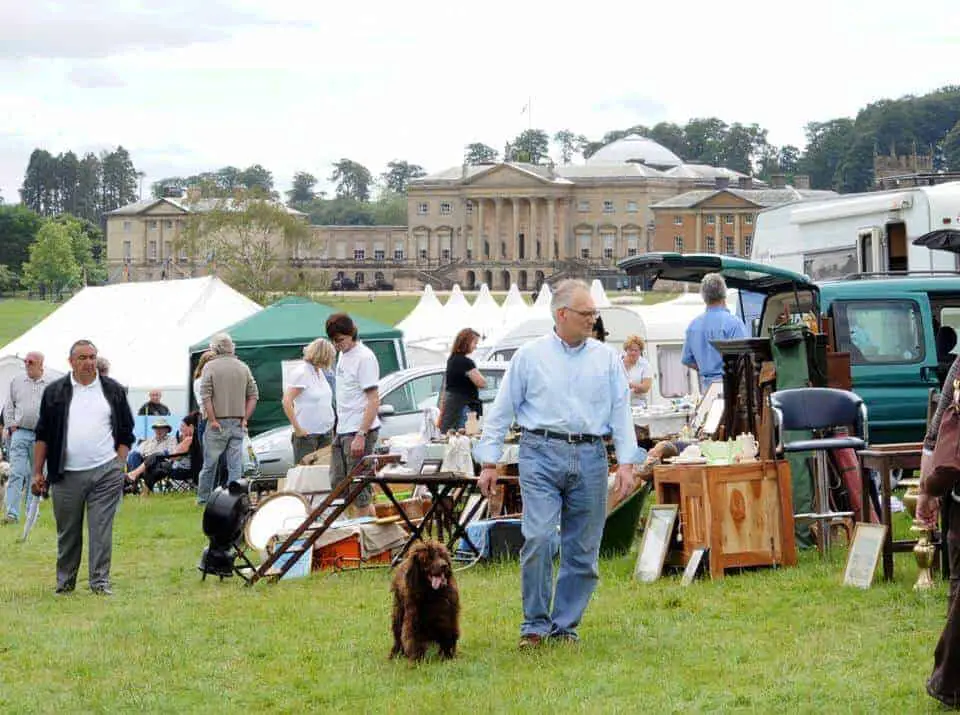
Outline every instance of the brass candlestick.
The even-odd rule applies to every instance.
[[[932,530],[916,519],[916,509],[919,492],[919,479],[904,479],[899,483],[908,487],[903,499],[904,505],[913,520],[911,532],[919,534],[918,541],[913,550],[919,569],[917,580],[914,586],[914,590],[926,590],[932,588],[934,584],[931,570],[934,562],[935,552],[935,546],[931,540]]]

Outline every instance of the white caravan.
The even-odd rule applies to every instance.
[[[856,273],[882,273],[912,271],[957,271],[957,255],[944,250],[932,250],[913,241],[934,232],[960,233],[960,181],[944,184],[847,195],[834,198],[794,203],[761,211],[756,220],[751,257],[753,261],[804,274],[815,281],[833,279]]]

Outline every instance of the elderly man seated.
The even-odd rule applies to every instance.
[[[141,493],[145,494],[152,491],[156,482],[166,477],[188,481],[194,480],[202,462],[202,455],[199,450],[199,444],[194,438],[199,413],[193,412],[185,417],[180,425],[179,441],[169,433],[169,425],[162,419],[153,425],[156,434],[165,429],[165,435],[142,441],[141,446],[150,443],[148,452],[143,454],[139,464],[128,472],[127,477],[131,490],[139,479]],[[159,422],[161,429],[157,429]]]
[[[129,453],[127,462],[128,472],[137,468],[150,456],[157,453],[171,453],[177,447],[177,439],[173,436],[171,424],[162,418],[157,418],[152,425],[153,436],[143,440]]]

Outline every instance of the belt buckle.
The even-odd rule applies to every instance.
[[[566,440],[568,444],[578,444],[582,435],[578,434],[570,433],[568,431],[567,436],[567,440]]]

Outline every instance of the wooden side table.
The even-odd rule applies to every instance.
[[[880,473],[881,493],[881,518],[887,529],[882,552],[883,574],[884,580],[893,580],[894,564],[893,554],[897,552],[911,552],[918,540],[894,540],[893,535],[891,504],[891,486],[890,471],[895,468],[906,470],[919,469],[922,447],[922,442],[916,443],[898,443],[875,445],[858,452],[861,462],[862,494],[863,514],[870,514],[869,503],[869,470],[874,469]]]
[[[790,470],[787,461],[760,461],[751,463],[720,466],[700,465],[679,465],[657,466],[654,470],[654,481],[658,504],[677,504],[679,508],[680,540],[672,542],[667,559],[669,565],[684,566],[696,548],[708,548],[711,578],[723,578],[725,569],[750,566],[795,565],[796,559]]]

